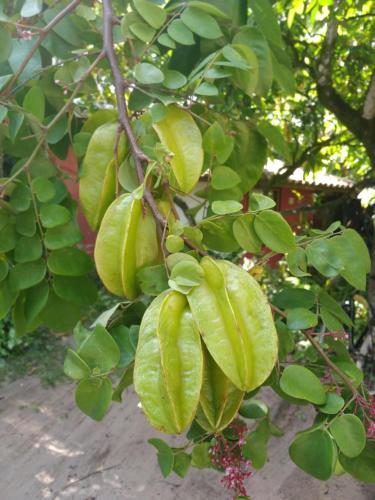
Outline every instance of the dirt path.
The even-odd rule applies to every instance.
[[[135,395],[129,394],[123,404],[114,406],[102,424],[96,423],[87,418],[76,409],[73,399],[73,386],[65,382],[54,389],[41,389],[38,379],[30,377],[0,388],[0,500],[38,500],[42,499],[103,500],[131,499],[148,500],[226,500],[230,498],[219,485],[219,475],[214,472],[192,470],[184,481],[174,475],[162,481],[156,462],[155,450],[145,443],[148,438],[158,434],[149,428],[141,412],[136,405]],[[287,445],[295,431],[307,426],[306,419],[312,418],[298,409],[281,406],[276,409],[276,422],[289,430],[282,439],[271,439],[269,456],[270,461],[262,471],[256,472],[249,482],[249,490],[253,500],[374,500],[375,488],[363,485],[346,476],[324,483],[314,480],[294,467],[288,458]]]

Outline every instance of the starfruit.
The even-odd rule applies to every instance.
[[[202,138],[201,133],[190,113],[174,105],[168,106],[166,116],[160,121],[154,124],[153,126],[163,145],[172,153],[173,157],[170,162],[173,175],[171,181],[173,185],[184,193],[188,193],[194,188],[198,181],[202,171],[204,156],[202,145]]]
[[[203,373],[203,357],[199,333],[191,313],[185,296],[177,292],[168,290],[157,297],[151,304],[144,315],[141,323],[134,369],[134,386],[142,405],[143,410],[152,426],[165,433],[180,433],[186,429],[193,420],[199,400]]]
[[[118,123],[114,122],[101,125],[94,132],[90,140],[83,162],[83,167],[82,174],[79,185],[79,199],[85,216],[92,230],[97,231],[105,212],[116,196],[116,172],[115,149],[117,139],[118,127]],[[124,160],[126,152],[126,141],[123,133],[120,137],[117,148],[117,160],[119,164]]]
[[[245,393],[237,388],[226,376],[220,368],[215,362],[205,347],[203,348],[204,356],[204,364],[203,381],[199,406],[197,411],[196,418],[199,425],[208,432],[217,433],[226,428],[236,416],[242,401]]]
[[[193,288],[187,296],[192,313],[207,348],[216,363],[236,387],[243,391],[250,391],[261,385],[268,377],[272,370],[277,358],[277,335],[271,311],[266,298],[257,282],[243,269],[227,261],[215,261],[209,257],[204,257],[200,263],[204,271],[204,278],[200,285]]]
[[[156,264],[160,261],[160,247],[158,239],[155,220],[147,207],[143,207],[141,200],[133,198],[132,194],[123,194],[112,203],[105,214],[100,227],[96,241],[94,255],[97,271],[103,283],[109,291],[117,295],[126,297],[130,300],[135,299],[140,292],[137,282],[136,274],[139,269]]]

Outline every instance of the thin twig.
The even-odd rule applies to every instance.
[[[80,482],[85,480],[95,475],[100,474],[109,470],[119,467],[124,462],[120,462],[120,463],[110,466],[104,468],[98,469],[83,476],[69,483],[62,488],[61,491],[63,491],[75,485]]]
[[[9,94],[13,86],[17,81],[20,76],[31,59],[42,43],[45,38],[48,34],[50,30],[79,5],[81,0],[74,0],[70,3],[63,9],[44,27],[39,30],[38,38],[33,46],[26,56],[1,94],[5,95]]]
[[[124,94],[125,86],[123,78],[121,74],[114,47],[112,28],[114,23],[114,18],[112,4],[112,0],[102,0],[103,10],[103,47],[111,69],[117,102],[120,123],[125,132],[129,142],[136,169],[139,182],[144,185],[144,198],[149,206],[154,216],[157,223],[159,237],[161,238],[163,229],[165,225],[165,218],[160,211],[152,194],[144,182],[145,178],[142,164],[150,159],[143,153],[138,144],[129,119],[127,105]]]

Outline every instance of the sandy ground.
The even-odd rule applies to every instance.
[[[159,499],[166,500],[226,500],[230,498],[219,485],[220,476],[216,472],[192,470],[184,481],[173,475],[163,481],[157,466],[155,450],[146,443],[147,439],[158,435],[147,424],[141,412],[137,407],[135,395],[129,393],[123,405],[114,405],[103,423],[96,423],[87,418],[75,407],[72,384],[64,383],[53,389],[42,389],[38,379],[31,377],[0,388],[0,500],[70,499],[75,500]],[[353,480],[348,476],[331,479],[327,484],[313,479],[296,468],[288,459],[287,448],[294,432],[307,426],[312,417],[299,408],[275,404],[275,422],[288,430],[283,438],[271,440],[269,450],[269,463],[249,480],[249,491],[253,500],[375,500],[375,488],[367,486]],[[265,400],[270,397],[265,393]]]

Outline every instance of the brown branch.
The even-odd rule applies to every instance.
[[[348,102],[337,92],[333,85],[332,78],[332,67],[334,59],[336,42],[338,34],[338,21],[335,15],[336,14],[341,0],[336,0],[333,5],[330,18],[327,24],[327,28],[317,67],[317,93],[320,101],[327,109],[333,113],[336,117],[364,146],[372,164],[375,168],[375,122],[370,127],[370,121],[362,116],[362,111],[352,108]]]
[[[375,71],[372,76],[368,90],[366,96],[363,108],[363,118],[368,119],[366,120],[371,120],[375,118]]]
[[[125,132],[129,142],[136,169],[139,182],[144,185],[144,198],[149,206],[155,218],[158,228],[159,236],[161,236],[165,223],[165,218],[159,209],[151,192],[144,182],[145,178],[143,168],[143,162],[147,162],[148,158],[140,149],[131,125],[128,113],[127,105],[124,94],[125,87],[123,78],[121,74],[114,47],[112,28],[115,21],[111,0],[102,0],[103,10],[103,39],[104,43],[103,47],[111,69],[117,102],[120,123]]]
[[[81,0],[74,0],[70,3],[63,9],[44,27],[40,29],[38,33],[38,37],[35,43],[29,52],[26,56],[17,70],[5,88],[0,95],[8,95],[16,82],[33,56],[40,46],[45,38],[48,34],[50,30],[79,5]]]

